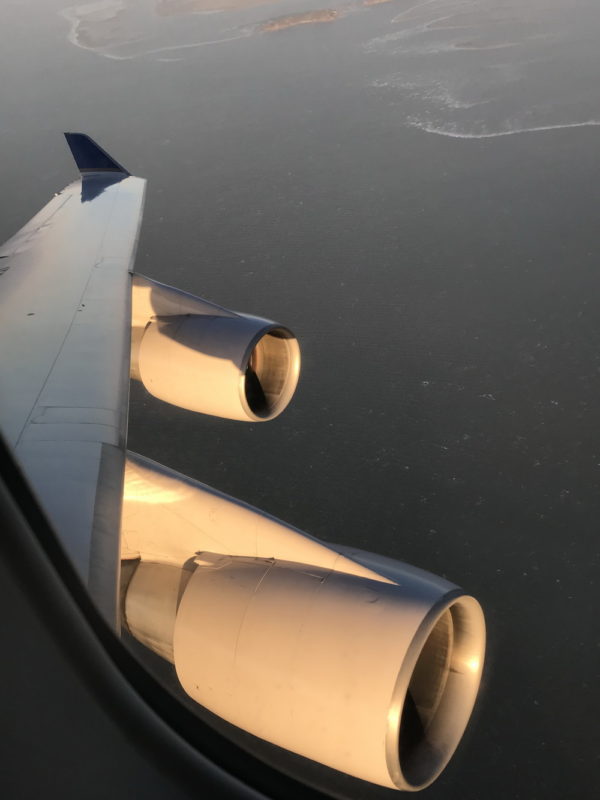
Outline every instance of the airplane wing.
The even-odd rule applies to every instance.
[[[80,574],[105,616],[115,625],[119,553],[119,534],[125,458],[131,322],[131,274],[143,209],[145,181],[131,175],[85,134],[65,133],[81,177],[57,194],[25,227],[0,248],[0,340],[3,344],[0,360],[0,428],[19,459],[33,487]]]
[[[452,583],[404,564],[322,542],[245,504],[126,450],[128,387],[131,375],[159,400],[197,412],[253,424],[275,418],[289,405],[299,379],[300,345],[289,328],[266,319],[225,309],[175,288],[132,273],[145,186],[84,134],[66,134],[81,177],[61,192],[0,251],[0,427],[97,606],[116,629],[121,618],[140,646],[172,663],[182,690],[195,702],[240,730],[325,766],[387,788],[420,789],[432,782],[450,759],[468,721],[479,686],[485,646],[485,625],[479,603]]]

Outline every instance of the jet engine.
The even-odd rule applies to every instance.
[[[183,689],[200,704],[240,728],[291,751],[367,781],[392,788],[418,790],[432,782],[450,758],[461,737],[474,704],[480,680],[485,636],[483,616],[478,602],[444,580],[406,566],[399,584],[386,583],[294,562],[203,553],[190,568],[141,561],[129,584],[125,605],[125,622],[134,636],[156,652],[172,661]]]
[[[124,491],[122,555],[127,582],[123,589],[123,621],[133,637],[173,664],[182,689],[198,703],[240,728],[288,750],[351,775],[388,787],[415,791],[431,783],[448,762],[466,727],[479,687],[485,647],[485,624],[479,603],[447,580],[394,560],[322,542],[254,508],[136,454],[128,453]]]
[[[278,415],[286,408],[296,389],[300,366],[300,350],[296,338],[288,328],[265,319],[234,312],[173,288],[136,276],[133,283],[132,376],[140,380],[151,394],[162,400],[186,409],[221,417],[245,421],[266,421]]]

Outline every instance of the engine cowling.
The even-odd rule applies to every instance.
[[[264,421],[274,418],[284,410],[294,393],[299,375],[299,347],[294,336],[287,328],[261,319],[239,315],[232,317],[187,315],[151,322],[145,330],[138,352],[138,369],[143,384],[150,393],[162,400],[189,410],[231,419],[246,421]]]
[[[294,334],[286,327],[265,319],[230,311],[189,294],[136,275],[133,284],[132,376],[142,381],[146,389],[157,398],[185,409],[230,419],[255,422],[270,420],[282,412],[291,400],[298,382],[300,366],[300,349]]]
[[[480,680],[485,644],[484,618],[477,601],[443,579],[406,566],[400,583],[387,583],[293,562],[203,553],[192,568],[141,562],[129,584],[124,615],[131,632],[142,642],[173,662],[182,687],[193,699],[221,717],[259,737],[328,766],[382,786],[416,791],[430,784],[446,765],[461,737],[472,710]]]

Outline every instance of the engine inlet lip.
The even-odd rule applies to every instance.
[[[240,401],[245,412],[252,421],[260,422],[271,420],[280,414],[287,406],[291,400],[296,390],[299,378],[301,357],[299,344],[295,335],[290,329],[283,325],[276,323],[271,323],[263,327],[254,335],[245,352],[242,361],[239,388]],[[246,388],[246,371],[253,353],[263,338],[268,335],[272,335],[285,340],[288,351],[289,365],[283,388],[275,403],[267,406],[265,410],[260,410],[253,408],[248,399]],[[245,316],[250,318],[250,314]]]
[[[460,741],[473,710],[481,679],[485,649],[485,623],[482,609],[476,599],[457,589],[444,595],[426,614],[412,640],[399,671],[389,710],[386,737],[386,761],[391,779],[396,787],[405,791],[418,791],[432,784],[447,765]],[[400,740],[404,706],[413,674],[427,641],[446,611],[451,613],[454,633],[447,683],[443,689],[439,706],[427,729],[442,742],[441,747],[432,748],[426,735],[414,750],[414,761],[402,758]]]

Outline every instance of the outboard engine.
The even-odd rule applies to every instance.
[[[300,368],[300,350],[296,338],[288,328],[268,320],[231,311],[175,289],[136,275],[133,282],[131,375],[142,382],[147,390],[157,398],[185,409],[230,419],[254,422],[270,420],[279,415],[289,403],[297,386]]]

